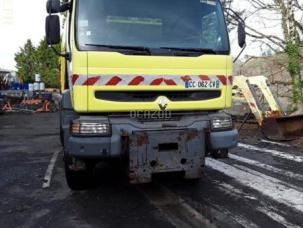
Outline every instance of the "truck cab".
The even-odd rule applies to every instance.
[[[62,4],[56,0],[48,0],[47,5],[46,33],[48,45],[52,46],[61,43],[60,57],[61,65],[61,84],[62,98],[60,116],[60,132],[64,153],[67,182],[72,189],[78,189],[90,179],[89,175],[92,168],[99,160],[122,159],[127,163],[130,183],[149,183],[154,173],[183,172],[186,179],[199,179],[202,175],[205,162],[205,156],[209,154],[217,156],[221,153],[226,155],[227,151],[237,145],[238,132],[234,128],[231,117],[222,111],[231,107],[232,99],[232,58],[230,54],[230,44],[222,6],[220,0],[139,0],[75,0]],[[60,22],[58,13],[64,13],[64,28],[62,38],[60,31]],[[242,47],[245,42],[242,37]]]

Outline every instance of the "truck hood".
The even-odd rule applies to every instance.
[[[231,72],[232,65],[230,56],[222,55],[205,55],[198,57],[133,56],[109,52],[87,52],[85,58],[83,51],[81,60],[75,56],[74,63],[82,64],[82,67],[73,66],[74,71],[71,76],[72,92],[73,102],[75,110],[79,112],[89,112],[93,113],[102,112],[156,111],[163,110],[173,111],[218,110],[225,109],[231,105]],[[195,87],[188,83],[193,82],[200,86]],[[79,74],[76,69],[81,69]],[[82,62],[86,57],[86,63]],[[87,71],[85,72],[83,68],[85,66]],[[213,83],[207,85],[207,81]]]

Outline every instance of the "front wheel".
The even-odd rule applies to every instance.
[[[211,156],[215,159],[221,159],[228,158],[228,151],[229,153],[228,149],[224,149],[220,150],[216,150],[211,152]]]
[[[65,146],[64,143],[64,132],[62,127],[60,125],[60,141],[62,146],[64,147]]]
[[[78,190],[83,190],[87,189],[91,187],[93,182],[93,171],[94,167],[87,164],[86,165],[86,169],[77,171],[70,169],[70,163],[65,158],[65,174],[67,183],[70,189],[77,191]]]

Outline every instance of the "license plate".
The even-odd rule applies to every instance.
[[[218,80],[204,80],[194,81],[190,80],[192,81],[186,81],[185,84],[185,88],[188,89],[219,89],[220,87],[220,81]]]

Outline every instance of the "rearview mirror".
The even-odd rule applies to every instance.
[[[47,44],[50,45],[55,45],[60,43],[60,23],[59,16],[57,15],[50,15],[46,17],[46,22],[45,26],[46,32],[46,36]]]
[[[60,5],[60,0],[48,0],[47,3],[46,7],[47,9],[47,13],[50,14],[59,13],[60,11],[61,3]]]
[[[246,42],[246,37],[245,24],[243,22],[239,22],[238,27],[238,43],[241,48],[243,48],[245,46]]]

